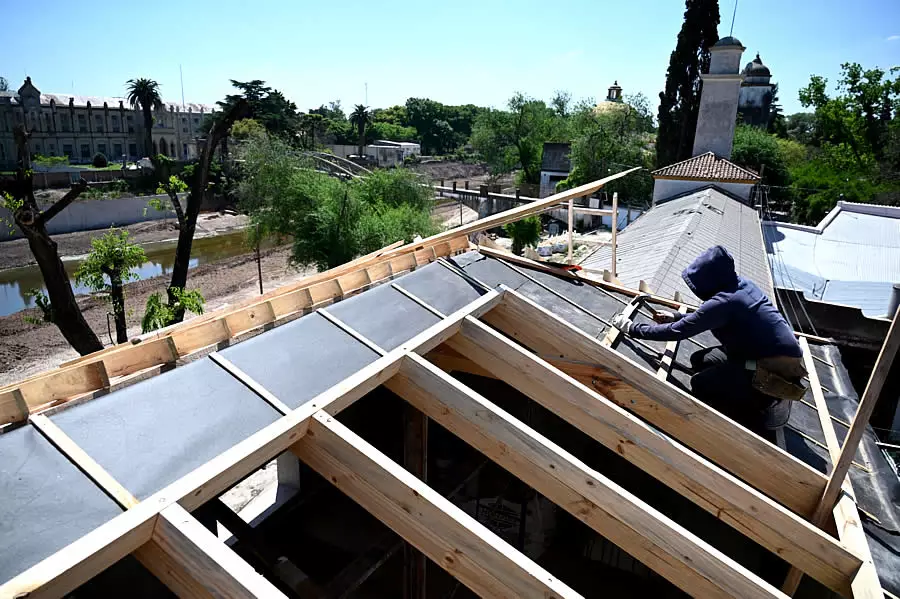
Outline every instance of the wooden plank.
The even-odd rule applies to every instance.
[[[378,282],[390,278],[392,274],[390,262],[382,262],[384,263],[377,264],[367,268],[368,275],[371,281]]]
[[[0,425],[24,421],[28,417],[29,409],[19,389],[14,388],[7,391],[0,392]]]
[[[677,340],[667,342],[656,374],[657,378],[663,381],[667,381],[678,349],[679,343],[680,342]],[[683,316],[687,311],[687,306],[683,306],[677,310]]]
[[[434,260],[438,257],[433,247],[430,246],[414,252],[414,256],[416,261],[417,266],[427,264]]]
[[[398,274],[413,269],[417,266],[417,261],[414,255],[409,254],[394,258],[389,261],[389,264],[394,274]]]
[[[184,356],[209,346],[231,339],[232,334],[224,318],[215,319],[196,326],[174,331],[171,336],[175,344],[179,356]]]
[[[201,596],[245,598],[282,598],[286,596],[223,543],[177,503],[161,511],[152,535],[153,542],[192,578],[203,586],[205,591]],[[148,561],[142,560],[146,566]]]
[[[342,297],[343,291],[336,280],[330,280],[314,285],[308,288],[313,305],[318,305],[326,302],[330,302],[338,298]]]
[[[103,362],[109,377],[116,377],[128,375],[151,367],[174,362],[178,359],[178,351],[171,336],[144,342],[109,354],[103,357]]]
[[[275,320],[275,313],[271,303],[267,301],[259,305],[247,308],[231,314],[225,317],[227,325],[232,334],[236,336],[242,333],[272,322]]]
[[[825,486],[825,477],[809,466],[667,382],[660,381],[648,371],[547,310],[508,288],[500,305],[485,315],[483,320],[538,353],[552,358],[584,363],[582,371],[571,375],[622,407],[635,413],[797,513],[806,516],[811,514]]]
[[[282,414],[287,414],[292,410],[278,398],[264,387],[254,380],[232,362],[217,352],[213,352],[207,357],[221,367],[265,401]]]
[[[132,554],[145,568],[179,598],[186,599],[213,599],[213,595],[200,583],[190,575],[177,560],[151,539]]]
[[[319,413],[314,416],[307,435],[292,448],[295,454],[339,489],[421,551],[474,592],[483,597],[578,597],[578,595],[453,504],[327,414]]]
[[[340,276],[337,280],[343,295],[349,295],[367,286],[372,283],[365,268]]]
[[[156,505],[145,502],[107,522],[4,584],[0,588],[0,597],[27,597],[31,599],[57,599],[66,595],[137,549],[150,539],[156,522],[158,509]]]
[[[110,386],[106,366],[101,361],[79,365],[71,369],[50,371],[47,375],[29,381],[21,385],[19,389],[23,400],[30,409],[52,402],[73,397]]]
[[[610,273],[614,279],[617,275],[617,241],[618,219],[618,195],[615,191],[613,195],[611,215],[611,260]]]
[[[855,502],[853,489],[849,476],[845,476],[843,483],[844,494],[839,499],[832,512],[838,536],[844,546],[861,558],[862,564],[851,583],[852,596],[856,599],[866,598],[874,599],[882,597],[880,582]],[[840,445],[833,426],[808,341],[805,337],[799,337],[798,341],[803,352],[804,363],[807,370],[811,392],[815,402],[815,406],[831,462],[835,463],[840,453]],[[791,568],[781,589],[788,595],[793,595],[802,580],[803,573],[796,568]]]
[[[497,377],[688,499],[791,564],[795,564],[830,588],[849,596],[850,583],[861,562],[832,538],[742,481],[660,432],[477,320],[466,318],[459,334],[447,341],[448,346],[491,371]]]
[[[448,372],[461,372],[491,378],[497,378],[494,374],[482,366],[476,363],[467,357],[461,354],[445,343],[437,348],[425,355],[427,360]]]
[[[895,356],[900,348],[900,309],[898,309],[894,317],[871,374],[855,415],[852,421],[839,455],[835,462],[823,495],[814,513],[812,521],[820,526],[832,511],[841,492],[842,485],[851,465],[872,413],[881,394],[882,388],[890,373]]]
[[[54,445],[62,453],[120,505],[126,509],[130,509],[140,502],[67,435],[48,418],[39,414],[30,416],[30,423]]]
[[[324,310],[319,310],[318,314],[324,318],[360,343],[364,345],[376,353],[383,356],[387,353],[386,351],[345,323],[332,314]]]
[[[276,318],[281,318],[287,315],[307,309],[311,307],[313,303],[308,289],[304,288],[270,299],[269,301]]]
[[[399,373],[385,384],[393,391],[514,475],[680,588],[693,595],[707,597],[780,597],[778,591],[750,572],[656,510],[487,400],[416,355],[410,355],[403,362]]]

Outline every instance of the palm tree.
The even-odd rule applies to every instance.
[[[152,158],[152,127],[153,123],[152,110],[162,110],[163,104],[159,92],[159,84],[151,79],[143,78],[131,79],[127,82],[127,99],[134,110],[140,105],[143,115],[143,125],[145,138],[144,142],[146,155]]]
[[[372,123],[372,119],[367,107],[361,104],[357,104],[349,117],[350,123],[356,127],[359,134],[358,155],[364,156],[365,136],[366,126]]]

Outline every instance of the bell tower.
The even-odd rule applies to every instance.
[[[692,155],[697,156],[711,151],[718,156],[728,159],[731,155],[741,86],[743,79],[740,69],[741,56],[745,48],[738,39],[730,36],[721,39],[710,48],[711,57],[709,73],[701,75],[703,84]]]

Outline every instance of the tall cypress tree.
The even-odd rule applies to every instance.
[[[659,94],[660,102],[658,117],[659,128],[656,147],[657,153],[657,166],[664,166],[690,157],[692,150],[700,103],[702,84],[700,74],[708,72],[710,60],[709,48],[718,40],[719,9],[717,0],[687,0],[683,26],[678,36],[676,48],[671,54],[666,79],[665,91]]]

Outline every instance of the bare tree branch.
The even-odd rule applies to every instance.
[[[88,186],[87,182],[82,177],[73,187],[70,191],[66,193],[63,197],[47,209],[41,212],[37,219],[45,224],[63,210],[81,194]]]

